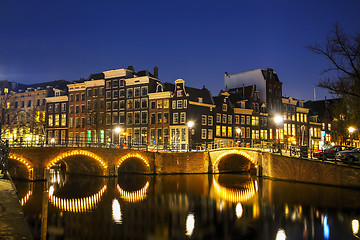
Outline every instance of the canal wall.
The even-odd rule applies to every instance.
[[[356,167],[337,164],[330,162],[324,162],[317,160],[296,158],[272,154],[268,153],[264,153],[261,162],[261,176],[273,179],[311,183],[329,185],[360,188],[360,168]]]
[[[14,185],[11,180],[5,179],[0,179],[0,239],[33,239],[29,228],[24,216],[21,206],[17,197],[17,193]]]

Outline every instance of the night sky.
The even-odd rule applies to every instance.
[[[179,78],[183,78],[187,85],[200,88],[204,85],[216,96],[224,86],[223,79],[225,71],[231,74],[262,68],[273,68],[283,83],[283,95],[306,100],[313,99],[315,85],[322,76],[321,71],[327,67],[327,60],[310,52],[305,46],[315,42],[324,42],[328,33],[337,21],[349,35],[360,31],[360,0],[332,0],[234,1],[197,0],[187,1],[142,1],[138,0],[122,1],[82,1],[78,0],[40,1],[0,0],[0,80],[8,80],[27,84],[62,79],[70,81],[86,78],[91,74],[132,65],[137,70],[147,69],[153,71],[153,66],[159,66],[159,78],[164,82],[173,82]],[[316,88],[316,99],[320,99],[332,97],[324,90]]]

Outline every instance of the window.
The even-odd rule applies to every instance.
[[[136,124],[140,124],[140,112],[138,111],[134,113],[134,123]]]
[[[250,138],[250,129],[248,126],[246,129],[246,138]]]
[[[173,113],[173,124],[177,124],[179,120],[178,118],[178,116],[179,118],[178,113]]]
[[[119,80],[119,86],[125,86],[125,80]]]
[[[156,121],[155,117],[156,117],[155,113],[151,113],[150,116],[150,124],[155,124],[155,119]]]
[[[201,120],[202,124],[202,125],[206,125],[207,123],[207,116],[206,115],[202,115],[202,122]]]
[[[164,113],[164,117],[163,122],[166,123],[164,124],[169,123],[169,114],[170,113],[166,112]]]
[[[111,110],[111,102],[109,101],[110,102],[106,102],[106,110]]]
[[[228,124],[232,124],[232,115],[228,115]]]
[[[216,122],[219,123],[221,122],[221,114],[219,113],[217,113],[216,118]]]
[[[109,81],[106,81],[106,88],[111,88],[111,80],[107,80]]]
[[[177,98],[178,97],[182,97],[183,95],[183,91],[181,90],[177,90],[176,93]]]
[[[100,90],[100,96],[104,96],[105,91],[104,87],[101,87]]]
[[[80,94],[76,94],[75,96],[75,100],[76,102],[80,101]]]
[[[73,128],[73,118],[69,118],[69,128]]]
[[[119,109],[125,109],[125,100],[120,100],[119,103]]]
[[[184,100],[184,106],[182,107],[187,108],[187,100]]]
[[[112,117],[112,122],[113,124],[117,124],[119,119],[118,114],[117,112],[113,112]]]
[[[162,113],[160,112],[161,113],[157,113],[157,122],[158,124],[162,123]]]
[[[89,99],[87,102],[87,109],[90,110],[91,108],[91,101]]]
[[[128,112],[127,115],[127,124],[133,124],[133,113],[132,112]]]
[[[31,100],[28,100],[28,102],[27,107],[31,107]]]
[[[49,115],[48,118],[48,124],[49,126],[53,126],[53,115]]]
[[[66,112],[66,105],[67,107],[66,103],[62,103],[61,106],[61,110],[62,112]]]
[[[228,137],[232,137],[232,127],[228,127]]]
[[[198,101],[199,103],[203,103],[203,98],[199,97],[198,96]]]
[[[186,121],[186,112],[181,112],[180,115],[180,123],[185,123]]]
[[[216,128],[216,136],[221,136],[221,128],[220,127],[222,126],[217,125]]]
[[[60,124],[60,118],[59,114],[55,114],[55,126],[59,126]]]
[[[226,114],[222,114],[222,123],[226,124],[227,119],[227,115]]]
[[[81,105],[81,113],[85,113],[85,105]]]
[[[119,91],[115,90],[113,92],[113,98],[118,98],[118,92]]]
[[[138,99],[134,99],[134,107],[135,109],[139,109],[140,107],[140,98],[136,98]]]
[[[148,116],[147,111],[142,111],[141,114],[141,123],[143,124],[147,124],[147,120]]]
[[[49,104],[48,107],[48,112],[51,113],[53,112],[53,104]]]
[[[106,97],[107,99],[111,99],[111,91],[107,91],[106,93]]]
[[[114,89],[114,87],[118,87],[118,80],[116,79],[112,81],[113,87]]]
[[[81,101],[85,101],[85,93],[82,93],[81,96]]]
[[[136,87],[135,89],[134,87],[134,97],[140,97],[140,87]]]
[[[70,102],[73,102],[74,100],[74,95],[72,94],[70,94]]]
[[[202,129],[201,133],[201,137],[202,139],[206,139],[207,129]]]
[[[241,124],[244,125],[245,123],[245,116],[241,116]]]
[[[208,138],[208,139],[212,139],[213,137],[213,133],[212,129],[208,129],[208,134],[207,132]]]
[[[66,114],[61,114],[61,126],[66,126]]]
[[[226,137],[227,135],[226,126],[222,126],[222,137]]]
[[[157,107],[158,109],[162,109],[163,105],[163,104],[162,100],[158,100],[157,103]]]
[[[127,97],[129,98],[133,97],[133,88],[128,88],[127,91]]]
[[[106,113],[106,124],[109,125],[111,124],[111,113]]]
[[[119,92],[119,96],[120,98],[125,97],[125,89],[120,89]]]
[[[80,111],[80,107],[81,106],[77,105],[75,107],[75,113],[79,113]]]
[[[141,101],[141,108],[148,108],[148,99],[146,98],[142,98]]]
[[[98,89],[96,88],[95,87],[93,91],[94,91],[93,97],[94,95],[94,97],[98,96]]]
[[[213,116],[208,116],[208,125],[211,126],[213,125]]]
[[[176,100],[173,100],[172,103],[172,109],[176,109]]]
[[[112,104],[112,108],[113,110],[117,110],[118,108],[118,104],[119,106],[118,101],[113,101]]]
[[[169,100],[164,100],[164,108],[169,108]]]
[[[241,137],[241,138],[245,138],[245,128],[243,127],[241,127],[241,133],[240,131]]]
[[[143,86],[142,88],[141,86],[141,94],[142,96],[146,96],[148,93],[148,87],[147,86]]]
[[[131,110],[132,108],[133,110],[133,100],[127,100],[127,109]]]
[[[250,116],[246,116],[246,124],[249,125],[250,125]]]
[[[125,112],[120,112],[119,115],[119,122],[120,124],[124,124],[125,122]]]
[[[182,100],[177,100],[177,109],[182,109],[182,102],[183,104]]]
[[[150,107],[151,109],[155,109],[156,107],[156,102],[155,101],[151,101],[150,103]]]
[[[92,95],[92,91],[93,90],[89,89],[87,91],[87,97],[91,97]]]
[[[222,107],[222,111],[227,111],[227,104],[223,104]]]

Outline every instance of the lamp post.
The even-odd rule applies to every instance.
[[[51,140],[50,141],[54,148],[55,146],[55,138],[51,138]]]
[[[236,138],[235,138],[236,142],[235,141],[235,146],[236,148],[236,144],[238,140],[236,140],[237,139],[241,138],[240,137],[241,129],[240,128],[236,128]]]
[[[188,150],[191,151],[191,141],[192,127],[194,126],[194,122],[193,121],[189,121],[187,125],[188,125],[189,131],[189,145]]]
[[[114,131],[116,134],[116,139],[115,143],[119,143],[119,139],[120,135],[119,135],[121,131],[121,128],[120,127],[116,127],[114,130]]]
[[[351,147],[353,144],[353,133],[355,130],[355,128],[351,127],[349,127],[348,130],[350,134],[350,141]]]
[[[283,117],[279,115],[276,115],[274,119],[276,126],[276,139],[278,139],[278,144],[277,149],[280,154],[283,152],[281,152],[280,141],[280,127],[279,127],[280,125],[283,121]]]

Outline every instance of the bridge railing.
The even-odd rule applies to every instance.
[[[139,142],[134,140],[128,141],[129,140],[113,143],[115,142],[90,142],[86,139],[79,138],[68,141],[55,142],[51,140],[47,142],[41,141],[8,141],[10,148],[27,147],[79,147],[112,148],[140,150],[162,152],[172,152],[195,151],[199,151],[214,150],[224,148],[238,147],[245,148],[254,149],[287,155],[297,157],[312,157],[313,150],[303,146],[279,144],[273,140],[271,141],[235,141],[223,140],[211,141],[203,143],[193,143],[190,147],[187,143],[171,142],[168,144],[148,144],[145,142]]]

